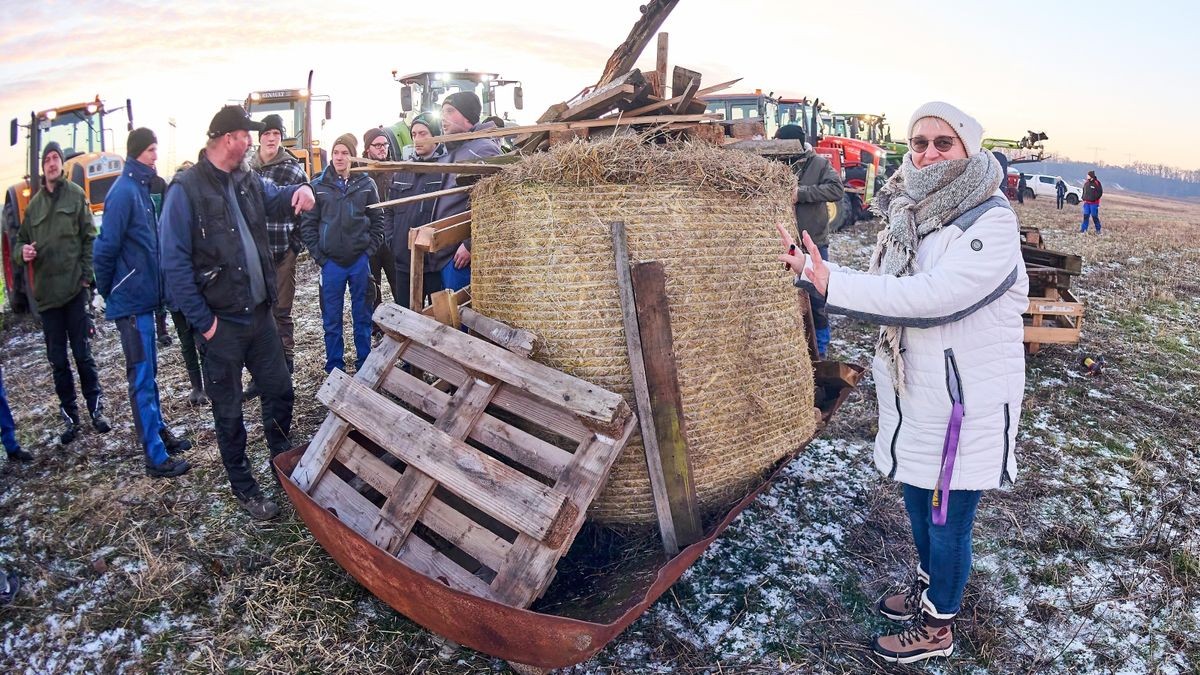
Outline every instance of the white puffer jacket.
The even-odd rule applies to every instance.
[[[876,356],[873,363],[879,406],[879,427],[875,447],[875,465],[883,473],[900,482],[929,490],[936,487],[953,401],[961,400],[964,410],[951,490],[979,490],[999,487],[1017,477],[1015,441],[1024,388],[1023,313],[1028,309],[1028,279],[1020,249],[1018,220],[1000,192],[919,243],[915,274],[907,277],[869,275],[831,264],[827,296],[828,311],[880,324],[903,326],[901,345],[906,389],[899,396],[894,389],[886,361]]]

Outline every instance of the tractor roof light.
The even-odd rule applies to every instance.
[[[54,120],[57,116],[57,110],[50,110],[45,113],[45,119],[49,121]]]
[[[297,96],[300,98],[307,98],[309,95],[309,90],[306,88],[302,88],[297,91]]]
[[[96,103],[91,103],[86,106],[86,110],[88,114],[93,114],[99,109]]]
[[[260,92],[252,92],[250,95],[250,100],[254,102],[260,101],[262,97]]]

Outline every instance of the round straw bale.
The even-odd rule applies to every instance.
[[[633,388],[619,298],[609,222],[624,221],[632,262],[657,260],[663,263],[687,440],[699,503],[707,510],[729,505],[784,456],[811,437],[814,430],[812,372],[796,291],[776,256],[779,250],[775,222],[794,224],[791,196],[795,178],[785,165],[744,153],[701,144],[650,145],[635,137],[619,137],[599,142],[574,142],[531,157],[479,183],[473,192],[472,303],[484,314],[536,333],[541,339],[535,359],[623,395],[633,408]],[[654,522],[655,514],[640,433],[636,435],[613,466],[608,485],[588,513],[596,521],[637,524]]]

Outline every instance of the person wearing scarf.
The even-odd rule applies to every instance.
[[[971,565],[972,527],[982,491],[1001,487],[1017,477],[1015,442],[1024,386],[1023,313],[1027,308],[1028,281],[1020,249],[1018,221],[999,188],[1005,176],[997,160],[980,146],[983,128],[975,119],[949,103],[931,101],[914,112],[909,124],[909,151],[872,206],[884,222],[867,274],[824,261],[808,236],[804,237],[805,254],[780,255],[797,275],[796,284],[826,297],[828,311],[881,325],[873,365],[880,415],[873,459],[880,472],[901,483],[919,560],[914,581],[909,590],[881,598],[876,609],[887,618],[910,623],[903,632],[875,637],[872,648],[885,661],[909,663],[954,652],[952,622],[959,609]],[[785,250],[794,243],[783,227],[778,227]]]

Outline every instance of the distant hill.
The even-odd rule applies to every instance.
[[[1075,185],[1082,185],[1088,170],[1095,170],[1102,184],[1109,190],[1123,190],[1158,196],[1186,199],[1200,199],[1200,171],[1186,171],[1158,165],[1136,164],[1132,167],[1100,165],[1060,158],[1041,162],[1015,165],[1014,167],[1026,173],[1036,173],[1062,176],[1064,180]]]

